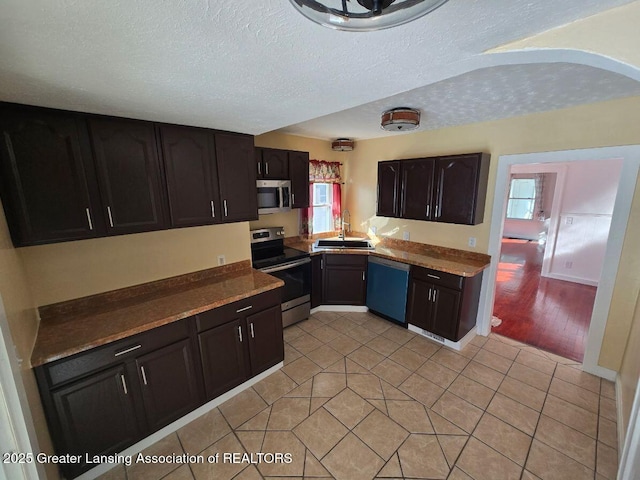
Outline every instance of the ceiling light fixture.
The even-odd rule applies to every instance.
[[[302,14],[314,22],[329,28],[351,31],[366,31],[381,30],[409,22],[427,14],[447,2],[449,0],[290,0],[294,7]]]
[[[381,118],[381,128],[388,131],[407,131],[416,129],[419,125],[420,121],[420,111],[418,110],[404,107],[399,107],[383,112]]]
[[[332,142],[332,150],[337,151],[352,151],[354,148],[354,141],[350,139],[346,138],[339,138]]]

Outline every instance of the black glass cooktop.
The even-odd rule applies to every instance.
[[[260,269],[287,263],[310,256],[309,252],[306,252],[288,247],[272,249],[266,248],[252,251],[252,260],[253,268]]]

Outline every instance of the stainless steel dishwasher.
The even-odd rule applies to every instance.
[[[366,306],[372,311],[397,322],[406,323],[406,306],[410,266],[406,264],[378,257],[370,256],[368,260],[368,272]]]

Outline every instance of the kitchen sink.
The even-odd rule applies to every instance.
[[[315,248],[340,249],[374,249],[374,247],[369,240],[365,239],[320,239],[316,241]]]

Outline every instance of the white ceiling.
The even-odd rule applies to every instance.
[[[322,28],[299,15],[287,0],[176,0],[161,2],[154,0],[2,0],[0,7],[0,100],[259,134],[277,129],[320,138],[343,136],[370,138],[381,134],[378,122],[382,109],[406,105],[424,109],[423,128],[437,128],[640,94],[636,82],[622,76],[591,67],[559,63],[552,64],[491,67],[450,78],[458,73],[457,66],[491,48],[618,6],[632,0],[452,0],[431,14],[405,25],[379,32],[351,33]]]

